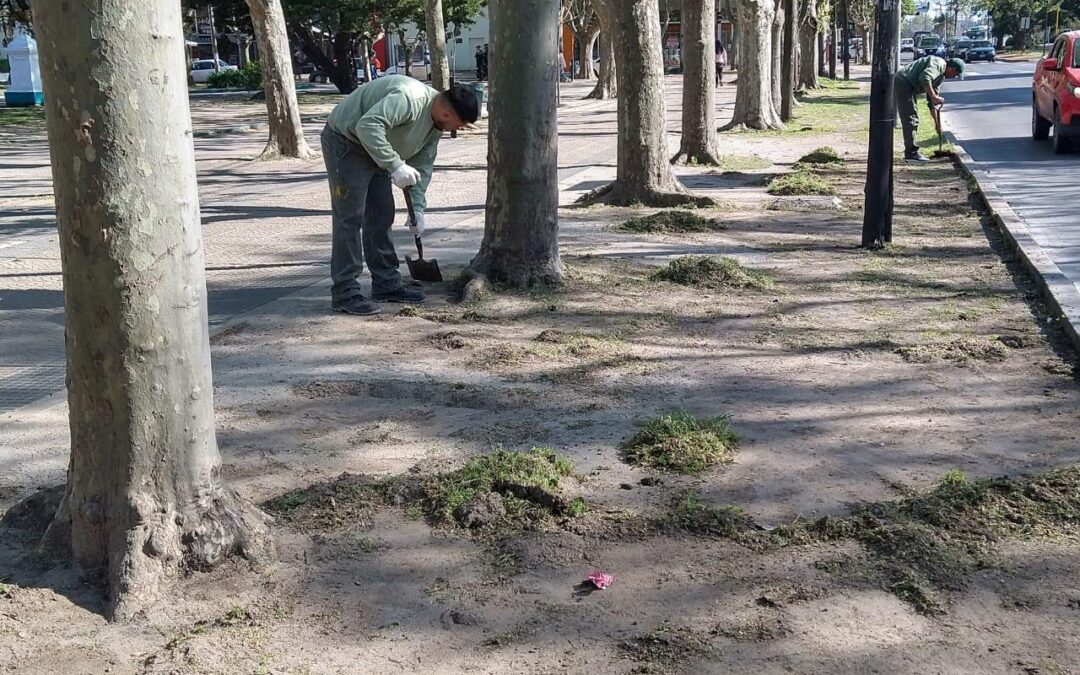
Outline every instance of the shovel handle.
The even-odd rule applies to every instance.
[[[411,194],[408,188],[403,188],[403,192],[411,225],[415,225],[416,221],[415,212]],[[417,235],[414,238],[415,245],[417,249],[418,256],[421,261],[424,257],[421,236]]]

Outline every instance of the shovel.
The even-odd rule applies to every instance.
[[[943,150],[943,134],[940,115],[943,104],[931,107],[933,112],[932,116],[934,120],[939,142],[939,147],[934,153],[934,157],[938,158],[951,156],[952,153]]]
[[[418,254],[418,258],[414,260],[406,254],[405,259],[411,276],[415,281],[432,282],[439,282],[443,281],[437,260],[433,259],[425,261],[421,236],[417,234],[414,239]],[[415,213],[411,195],[408,189],[403,189],[409,217],[410,225],[415,225]]]

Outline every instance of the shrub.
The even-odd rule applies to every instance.
[[[261,68],[258,62],[250,62],[239,70],[225,70],[213,73],[208,77],[207,84],[208,88],[238,88],[248,90],[257,90],[262,88],[262,81]]]

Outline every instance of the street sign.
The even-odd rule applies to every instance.
[[[1031,28],[1031,17],[1021,17],[1020,23],[1020,27],[1023,31]]]

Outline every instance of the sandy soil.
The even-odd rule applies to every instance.
[[[278,563],[254,572],[230,568],[184,580],[182,599],[129,626],[108,625],[97,613],[95,592],[65,572],[12,571],[0,589],[0,668],[5,672],[217,673],[584,672],[621,673],[1069,673],[1080,660],[1080,562],[1074,537],[1006,538],[993,545],[992,560],[941,593],[943,614],[921,614],[882,579],[867,548],[850,539],[760,549],[725,537],[653,527],[687,491],[709,506],[737,505],[762,529],[849,512],[856,504],[900,499],[933,486],[952,468],[974,477],[1041,471],[1077,463],[1080,399],[1068,353],[1025,278],[974,209],[967,187],[948,163],[899,167],[894,246],[880,252],[859,250],[864,137],[862,121],[822,132],[723,136],[724,149],[736,157],[765,156],[772,166],[733,174],[680,168],[694,189],[723,200],[723,207],[699,212],[726,226],[708,233],[651,235],[622,232],[615,226],[650,209],[565,208],[562,223],[568,283],[559,290],[495,294],[470,307],[449,303],[449,288],[435,286],[427,307],[359,322],[325,313],[324,289],[312,289],[234,326],[215,340],[216,371],[229,373],[216,395],[225,477],[259,503],[351,472],[376,477],[433,475],[495,448],[550,447],[574,460],[580,480],[564,480],[561,490],[590,504],[582,518],[555,518],[509,535],[490,536],[430,523],[415,506],[366,501],[331,524],[278,519]],[[694,476],[656,473],[621,462],[617,446],[651,418],[680,408],[702,417],[728,415],[741,438],[735,463]],[[821,144],[836,147],[847,160],[821,173],[837,190],[845,210],[776,211],[755,174],[786,171],[797,157]],[[682,253],[727,255],[773,279],[766,289],[697,289],[651,280],[653,270]],[[477,229],[445,234],[439,251],[476,249]],[[611,589],[587,593],[579,585],[594,568],[616,575]],[[469,259],[447,258],[447,272]]]

